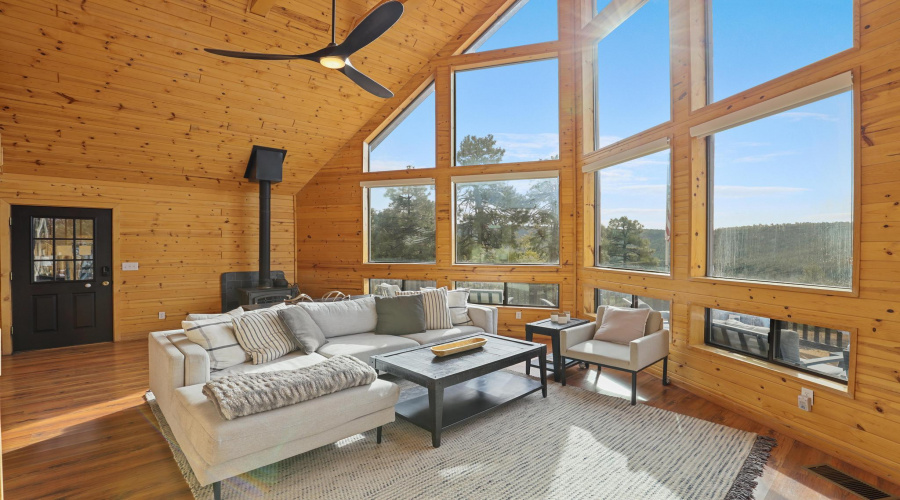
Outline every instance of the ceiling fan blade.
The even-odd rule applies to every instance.
[[[235,58],[258,60],[287,60],[302,59],[314,61],[318,61],[321,52],[325,52],[325,49],[309,54],[279,54],[257,53],[206,48],[204,51],[217,55]]]
[[[335,53],[348,57],[377,39],[399,20],[404,10],[403,4],[395,0],[391,0],[381,5],[368,15],[346,38],[337,48]]]
[[[389,90],[362,73],[352,66],[348,61],[346,65],[339,70],[359,86],[363,89],[376,96],[387,99],[393,97],[393,93]]]

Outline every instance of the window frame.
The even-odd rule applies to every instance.
[[[369,294],[373,294],[376,292],[372,288],[371,280],[394,280],[401,281],[401,291],[411,291],[406,289],[407,282],[420,281],[429,281],[434,283],[433,287],[437,287],[437,280],[420,279],[400,278],[365,278],[366,286]]]
[[[854,67],[837,75],[791,89],[760,102],[756,99],[746,98],[746,102],[754,103],[692,126],[690,130],[691,142],[691,208],[689,256],[690,260],[688,280],[693,282],[729,285],[843,297],[859,297],[861,241],[861,142],[858,136],[861,124],[861,90],[858,84],[860,77],[860,68]],[[712,241],[710,235],[713,204],[712,193],[714,170],[710,163],[714,150],[709,137],[715,133],[786,111],[839,94],[823,95],[810,99],[808,93],[810,89],[846,73],[851,76],[852,127],[850,131],[853,142],[852,149],[852,205],[851,209],[852,247],[852,276],[850,288],[838,288],[816,285],[750,280],[707,275]],[[764,106],[762,113],[754,113],[753,107]],[[754,115],[753,119],[742,121],[745,117]],[[716,103],[726,102],[729,98]]]
[[[537,171],[494,174],[456,175],[450,177],[451,197],[451,252],[452,266],[501,266],[505,267],[536,266],[559,267],[563,266],[562,253],[563,233],[561,225],[562,219],[561,213],[562,205],[562,182],[559,170],[550,170],[546,171]],[[538,180],[541,179],[557,179],[557,207],[559,231],[557,252],[559,256],[558,262],[554,263],[481,263],[459,262],[457,254],[457,185],[466,183],[511,181],[518,180]]]
[[[853,339],[857,334],[851,330],[840,330],[833,328],[823,327],[806,323],[791,322],[750,313],[746,314],[768,319],[770,323],[769,332],[767,336],[768,350],[767,356],[763,357],[749,352],[716,343],[711,340],[712,332],[711,311],[717,308],[705,307],[704,314],[704,322],[703,339],[704,345],[742,355],[781,367],[785,367],[849,387],[851,378],[851,363],[848,361],[847,372],[847,380],[843,379],[781,361],[775,357],[775,347],[782,340],[780,335],[783,323],[796,323],[814,327],[830,329],[847,332],[851,337],[848,346],[850,350],[848,355],[851,359],[854,354]]]
[[[437,241],[437,186],[434,178],[416,178],[414,179],[396,179],[373,181],[360,181],[360,187],[362,188],[363,200],[362,206],[363,210],[362,217],[363,229],[362,233],[363,241],[362,249],[363,253],[362,264],[391,265],[411,265],[416,266],[437,264],[437,247],[434,260],[426,262],[376,261],[371,260],[371,240],[370,236],[371,226],[370,216],[371,188],[383,188],[413,186],[432,186],[435,194],[435,241]]]
[[[558,104],[560,96],[560,53],[554,50],[550,52],[537,54],[536,56],[516,57],[500,60],[493,60],[485,64],[477,63],[452,66],[450,77],[451,82],[450,117],[451,121],[450,130],[451,152],[450,167],[454,169],[471,168],[488,169],[492,167],[506,168],[518,165],[538,165],[545,164],[556,165],[560,164],[560,159],[533,160],[501,163],[491,163],[472,165],[459,165],[457,161],[458,145],[457,139],[459,138],[457,112],[459,101],[457,97],[457,74],[463,72],[485,70],[523,64],[553,60],[557,63],[556,97],[557,109],[556,121],[557,133],[557,155],[562,154],[562,132],[561,109]],[[544,42],[554,44],[558,42]],[[544,45],[543,42],[535,45]]]
[[[465,282],[484,283],[503,283],[503,297],[502,304],[485,304],[467,301],[467,303],[497,307],[508,307],[522,309],[528,308],[543,309],[560,309],[560,293],[561,287],[559,283],[529,283],[514,281],[497,281],[493,282],[487,281],[459,280],[455,280],[452,282],[454,290],[458,289],[457,283]],[[509,284],[537,285],[552,286],[556,286],[556,303],[552,306],[530,305],[508,304],[509,297],[508,288]]]

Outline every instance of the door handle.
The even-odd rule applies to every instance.
[[[102,284],[104,286],[109,286],[110,282],[108,281],[103,281]]]

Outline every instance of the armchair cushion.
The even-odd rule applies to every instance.
[[[565,356],[587,362],[596,363],[607,366],[629,370],[633,369],[631,363],[631,350],[629,345],[624,345],[616,343],[594,340],[588,340],[571,347],[567,350]]]
[[[650,309],[629,309],[613,307],[607,307],[599,322],[594,338],[596,340],[626,345],[632,341],[644,336]]]

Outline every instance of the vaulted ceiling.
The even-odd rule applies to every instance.
[[[203,47],[278,53],[309,52],[324,47],[330,40],[331,0],[255,0],[253,9],[268,13],[264,16],[250,12],[248,0],[3,0],[0,4],[0,130],[5,153],[3,172],[59,177],[185,186],[237,188],[242,185],[244,169],[252,144],[288,149],[284,183],[277,188],[283,192],[297,192],[385,102],[361,90],[340,73],[307,61],[273,62],[227,59],[205,53]],[[484,0],[405,0],[405,14],[392,30],[351,58],[356,67],[395,92],[489,3]],[[339,43],[379,0],[337,0],[337,37]]]

